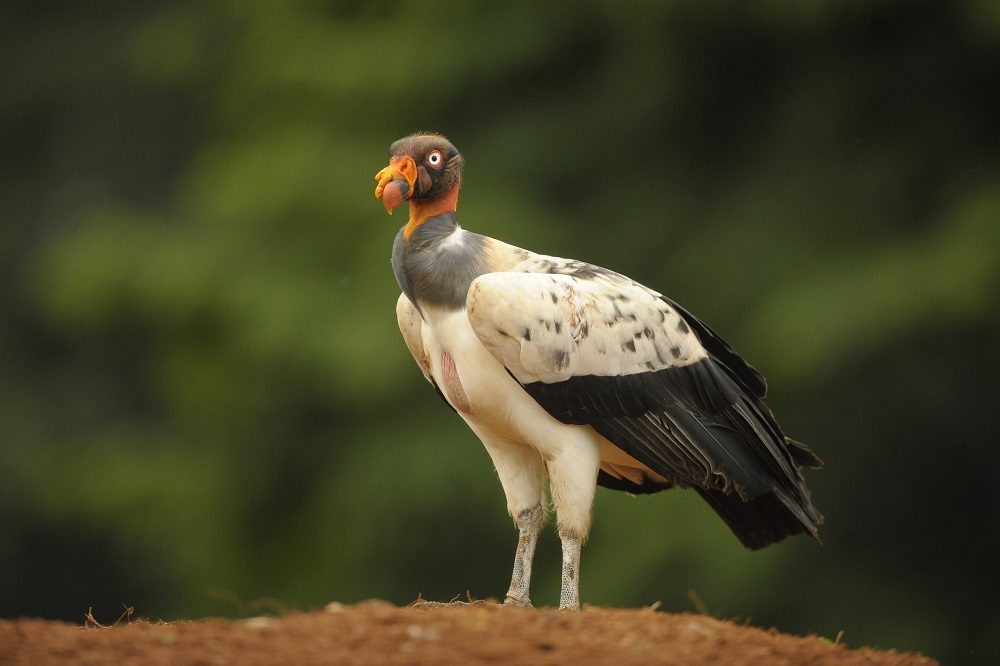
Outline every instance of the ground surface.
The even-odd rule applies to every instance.
[[[703,615],[658,613],[653,611],[589,608],[579,613],[507,608],[489,602],[442,604],[429,603],[400,608],[374,600],[349,607],[331,603],[327,610],[233,621],[218,619],[164,623],[135,621],[110,628],[88,627],[42,620],[0,621],[0,664],[231,664],[515,664],[528,665],[589,663],[622,666],[667,663],[680,665],[725,664],[905,665],[928,666],[937,663],[921,655],[848,648],[817,637],[796,637],[721,621]]]

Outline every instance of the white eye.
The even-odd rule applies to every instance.
[[[443,159],[442,155],[439,151],[435,150],[430,153],[427,158],[428,163],[433,166],[437,166],[441,164]]]

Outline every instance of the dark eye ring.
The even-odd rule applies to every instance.
[[[441,153],[435,150],[430,153],[427,158],[428,163],[433,166],[437,166],[441,164],[443,158]]]

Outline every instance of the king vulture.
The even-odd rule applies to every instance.
[[[695,488],[747,548],[757,549],[803,532],[817,539],[822,516],[811,503],[800,469],[822,465],[808,447],[784,435],[764,400],[766,380],[711,329],[671,299],[620,274],[585,262],[538,254],[462,229],[455,214],[465,159],[443,135],[410,135],[391,144],[388,165],[377,173],[375,194],[389,211],[408,200],[410,218],[395,237],[391,263],[402,293],[395,308],[402,337],[425,377],[483,443],[494,464],[519,535],[507,604],[528,606],[533,554],[545,517],[543,489],[547,478],[562,546],[561,609],[578,609],[580,551],[589,531],[596,485],[640,495],[677,487]]]

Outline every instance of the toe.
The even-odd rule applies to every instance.
[[[530,608],[534,608],[529,598],[519,598],[512,596],[508,595],[505,600],[504,603],[505,606],[519,607]]]

